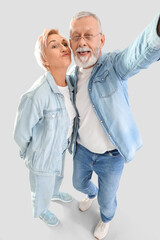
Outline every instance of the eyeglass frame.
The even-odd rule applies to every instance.
[[[93,35],[88,34],[88,36],[82,35],[84,36],[78,36],[70,37],[70,40],[75,42],[79,42],[81,39],[82,37],[85,41],[89,41],[93,39],[91,38],[94,38],[100,34],[103,34],[101,32],[97,33],[99,34]],[[85,38],[87,37],[90,39]]]

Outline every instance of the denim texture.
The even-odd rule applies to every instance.
[[[89,198],[93,198],[97,195],[100,208],[100,212],[101,216],[103,222],[107,222],[111,220],[114,216],[116,209],[117,204],[116,195],[117,190],[119,185],[120,179],[124,166],[124,159],[117,150],[110,151],[103,154],[99,154],[93,153],[81,145],[77,144],[76,152],[74,157],[73,178],[73,185],[77,190],[83,192],[81,193],[87,194]],[[98,187],[94,185],[91,179],[94,170],[98,177]]]
[[[55,172],[61,172],[62,160],[62,153],[65,147],[66,140],[70,122],[68,114],[65,105],[64,96],[60,92],[50,72],[46,72],[41,78],[37,80],[31,88],[21,97],[16,118],[14,132],[14,138],[20,149],[20,155],[24,160],[27,167],[34,173],[39,175],[48,176],[53,176]],[[72,95],[73,88],[70,83],[66,76],[71,98],[73,102]]]
[[[59,190],[64,176],[64,166],[65,156],[65,152],[63,152],[62,157],[62,166],[61,171],[60,173],[56,173],[52,176],[48,176],[38,175],[34,173],[31,171],[29,171],[29,175],[31,194],[31,199],[33,212],[33,216],[36,218],[38,217],[45,211],[49,208],[50,202],[53,196],[59,194]]]
[[[130,161],[134,158],[136,152],[142,145],[142,141],[137,127],[131,112],[129,104],[128,91],[128,78],[139,72],[139,71],[148,67],[152,63],[158,60],[160,55],[160,38],[157,33],[157,25],[160,15],[158,14],[154,19],[144,30],[131,45],[122,51],[117,51],[110,53],[106,53],[102,52],[100,57],[94,67],[88,85],[88,92],[90,101],[93,106],[95,113],[108,137],[124,158],[126,163]],[[68,74],[71,82],[74,87],[74,94],[73,99],[75,107],[76,108],[76,96],[78,76],[78,67],[73,67]],[[77,138],[79,122],[78,110],[76,109],[77,113],[77,114],[74,130],[75,143]],[[76,151],[76,143],[74,146],[74,155]]]

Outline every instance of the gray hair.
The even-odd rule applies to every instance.
[[[96,15],[96,14],[86,11],[82,11],[77,13],[72,17],[70,24],[70,31],[71,29],[71,25],[72,21],[82,18],[86,17],[91,16],[97,20],[100,33],[102,33],[102,28],[100,20]]]

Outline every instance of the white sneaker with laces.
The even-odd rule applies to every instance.
[[[84,211],[88,210],[92,203],[96,198],[97,196],[91,199],[87,197],[81,201],[80,201],[79,205],[79,209],[82,211]]]
[[[108,222],[106,223],[101,220],[100,220],[98,224],[95,229],[94,233],[94,237],[99,240],[104,238],[108,233],[110,222]]]

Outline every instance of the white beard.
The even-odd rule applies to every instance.
[[[97,62],[100,50],[100,48],[98,47],[95,52],[94,55],[91,49],[87,48],[80,48],[76,50],[77,53],[79,49],[82,51],[90,51],[91,55],[89,59],[88,60],[88,56],[81,56],[80,59],[76,56],[78,55],[74,55],[74,59],[77,66],[85,68],[89,67],[93,65]]]

